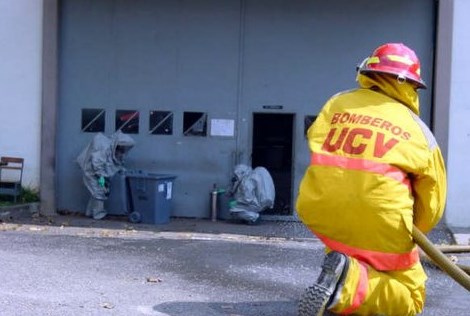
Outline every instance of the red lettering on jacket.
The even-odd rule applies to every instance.
[[[373,145],[373,157],[381,158],[395,146],[399,141],[398,139],[392,138],[386,141],[384,133],[378,132],[374,133],[372,130],[363,128],[352,128],[354,129],[345,128],[341,129],[337,138],[335,138],[338,128],[331,128],[322,146],[322,150],[329,152],[335,152],[341,148],[345,153],[352,155],[360,155],[364,153],[369,145]]]
[[[380,117],[351,113],[346,111],[344,112],[337,112],[332,114],[331,119],[331,125],[338,124],[342,125],[344,124],[365,125],[369,125],[390,132],[396,136],[404,140],[408,140],[411,138],[411,134],[398,125],[394,125],[391,121],[387,121]]]
[[[406,140],[410,139],[411,135],[410,133],[406,132],[404,132],[402,136],[402,138]]]
[[[396,138],[392,138],[385,143],[384,144],[385,139],[385,135],[384,134],[379,132],[377,135],[374,148],[374,157],[381,158],[399,142]]]
[[[362,115],[358,115],[353,113],[350,118],[349,123],[358,124],[362,117]]]
[[[367,115],[363,116],[360,122],[360,124],[369,125],[372,119],[372,117],[370,116]]]
[[[350,131],[347,137],[343,146],[343,151],[350,154],[354,155],[358,155],[363,153],[366,149],[367,145],[366,143],[360,143],[356,146],[354,146],[355,140],[357,137],[361,137],[365,139],[370,139],[372,135],[373,134],[371,130],[367,129],[359,128],[355,128]]]
[[[322,149],[329,152],[333,152],[339,149],[343,143],[344,139],[347,134],[349,130],[349,128],[343,128],[335,144],[332,144],[332,140],[335,134],[337,129],[333,127],[329,132],[327,136],[322,147]]]
[[[331,123],[332,124],[333,124],[337,123],[339,118],[341,115],[341,113],[335,113],[332,118]]]

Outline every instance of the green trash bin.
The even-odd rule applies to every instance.
[[[135,223],[156,224],[165,224],[169,222],[172,208],[173,186],[176,175],[153,173],[139,170],[127,174],[127,178],[130,190],[130,196],[132,211],[129,217],[130,221]]]

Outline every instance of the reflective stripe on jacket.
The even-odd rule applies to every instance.
[[[301,182],[296,206],[299,217],[329,248],[343,252],[369,264],[378,270],[399,270],[409,268],[420,259],[411,235],[413,223],[426,233],[435,226],[442,216],[446,194],[445,168],[440,150],[432,134],[418,116],[418,103],[415,97],[416,104],[405,104],[390,96],[400,93],[401,87],[389,82],[376,82],[368,78],[362,78],[361,86],[366,87],[337,94],[329,100],[308,132],[309,147],[312,153],[311,162]]]

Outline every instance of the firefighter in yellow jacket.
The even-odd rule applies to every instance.
[[[308,132],[308,140],[311,153],[311,162],[301,182],[296,207],[300,219],[325,245],[327,250],[317,282],[306,290],[300,300],[299,311],[300,316],[323,315],[324,311],[345,315],[415,315],[423,311],[425,300],[425,282],[427,277],[419,260],[419,253],[411,235],[413,224],[424,233],[429,232],[442,217],[446,196],[446,178],[444,162],[436,140],[428,128],[419,117],[419,107],[418,88],[427,88],[420,75],[420,62],[413,50],[400,43],[390,43],[378,47],[360,66],[357,73],[358,89],[342,92],[329,99]]]

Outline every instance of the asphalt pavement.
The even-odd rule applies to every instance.
[[[45,217],[14,211],[0,210],[0,315],[99,315],[210,316],[296,316],[297,301],[303,290],[315,280],[319,272],[324,250],[323,245],[298,222],[262,221],[258,226],[249,226],[227,221],[213,221],[197,219],[172,219],[169,224],[161,225],[132,224],[120,217],[111,217],[97,222],[78,214],[73,214]],[[429,276],[427,302],[423,315],[470,315],[470,293],[431,264],[425,264]],[[445,225],[440,225],[428,236],[436,244],[455,244],[455,238]],[[457,254],[461,263],[470,264],[467,254]]]

